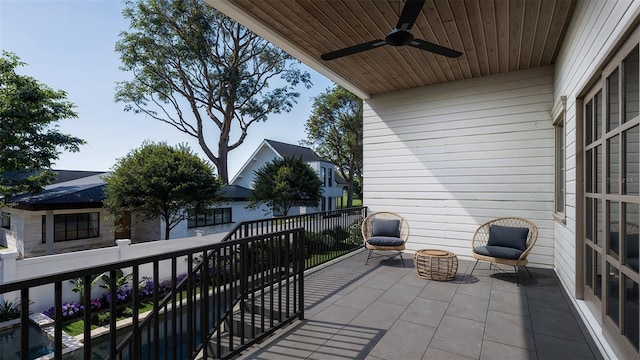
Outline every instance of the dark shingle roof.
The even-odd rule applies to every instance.
[[[310,148],[301,146],[295,145],[279,142],[272,140],[265,139],[265,142],[269,145],[279,154],[284,157],[302,158],[305,162],[320,161],[329,162],[328,160],[324,159],[318,155]]]
[[[224,199],[233,200],[248,200],[251,196],[252,190],[246,188],[241,186],[235,185],[226,185],[218,191],[217,195]]]
[[[90,208],[102,206],[104,182],[103,177],[109,174],[101,172],[90,176],[80,177],[76,177],[72,180],[54,183],[47,186],[43,192],[35,194],[25,194],[12,197],[10,201],[16,204],[17,208],[32,210],[40,210],[66,208]]]

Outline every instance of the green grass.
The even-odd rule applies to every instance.
[[[62,330],[66,333],[72,336],[81,335],[84,331],[84,320],[81,319],[67,324],[63,326]],[[146,300],[141,303],[139,310],[140,314],[153,310],[153,300]],[[92,330],[98,328],[98,326],[92,324],[91,327]],[[121,320],[127,318],[122,316],[117,318],[117,320]]]
[[[354,197],[352,200],[352,207],[358,207],[362,206],[362,200]],[[346,208],[347,200],[347,195],[343,195],[342,200],[342,205],[343,203],[345,208]],[[339,207],[339,204],[338,205]]]

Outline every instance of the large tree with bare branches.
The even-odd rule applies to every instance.
[[[252,124],[266,120],[270,114],[290,111],[300,94],[294,88],[300,84],[310,87],[310,75],[297,67],[298,62],[286,53],[214,9],[200,0],[125,0],[124,17],[130,21],[130,30],[122,32],[116,46],[122,62],[121,68],[133,74],[133,80],[117,83],[116,100],[126,103],[125,110],[145,114],[197,139],[201,148],[215,166],[222,181],[228,183],[228,153],[242,144]]]

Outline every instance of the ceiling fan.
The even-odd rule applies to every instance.
[[[385,45],[398,46],[406,46],[406,45],[437,54],[452,58],[459,57],[463,53],[420,39],[415,39],[409,31],[414,24],[426,0],[407,0],[401,14],[396,27],[386,36],[384,40],[375,40],[334,51],[320,55],[322,60],[330,60],[377,48]]]

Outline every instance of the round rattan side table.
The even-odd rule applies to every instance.
[[[419,277],[424,279],[440,281],[448,281],[454,279],[458,268],[458,261],[457,256],[453,253],[445,250],[429,249],[424,249],[422,250],[418,250],[414,255],[413,261]]]

